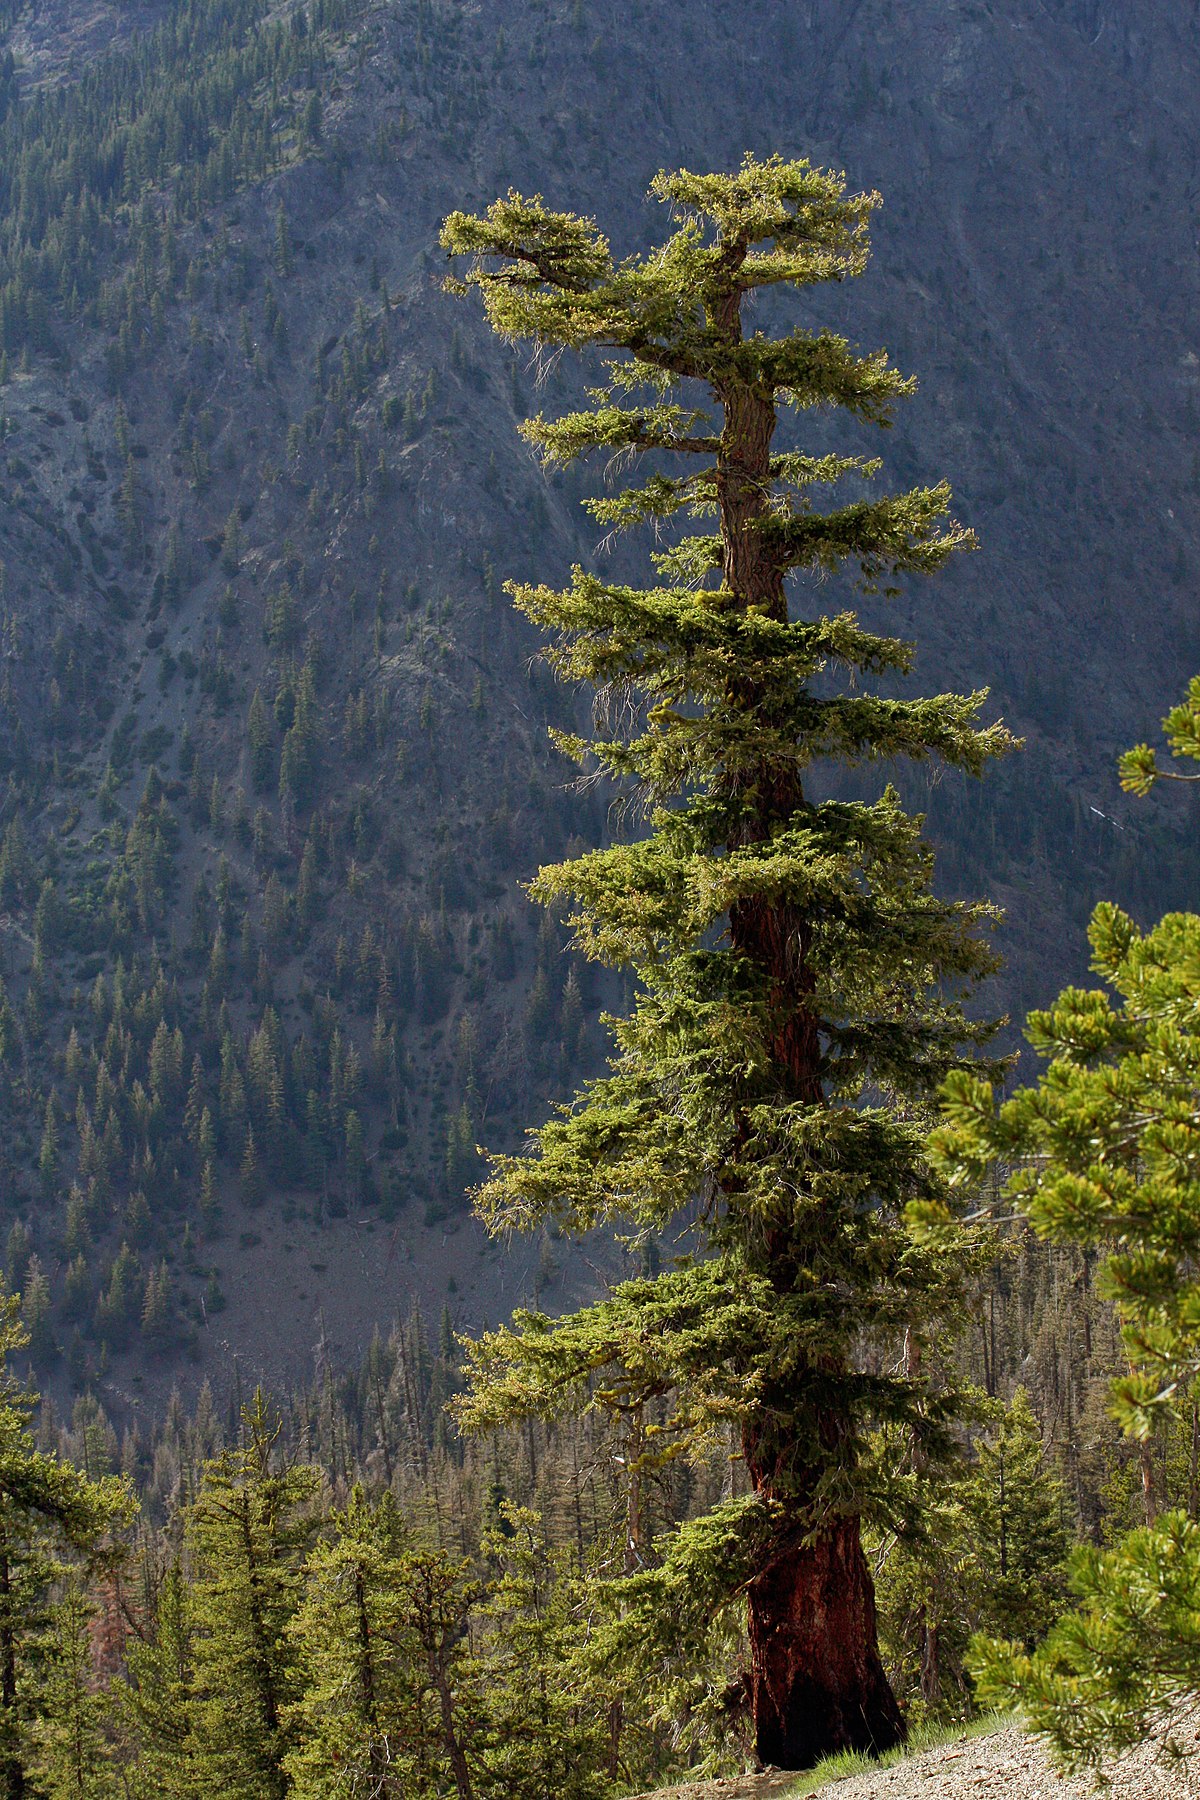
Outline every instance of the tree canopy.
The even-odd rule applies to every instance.
[[[873,689],[908,673],[913,647],[820,607],[821,578],[840,575],[872,595],[938,569],[973,540],[952,518],[945,484],[876,495],[877,460],[772,448],[780,416],[833,408],[880,426],[913,385],[885,356],[801,323],[776,338],[744,325],[747,298],[764,289],[800,290],[863,272],[876,194],[848,194],[843,176],[801,162],[748,157],[734,174],[661,173],[651,185],[676,227],[647,253],[616,260],[596,224],[511,193],[479,217],[451,214],[442,235],[500,334],[544,346],[611,352],[586,408],[524,429],[551,465],[594,451],[653,462],[642,484],[586,503],[613,528],[709,515],[715,530],[671,533],[653,559],[659,582],[637,590],[578,567],[566,592],[516,585],[513,599],[547,634],[555,671],[597,691],[597,730],[558,739],[584,770],[623,785],[650,831],[539,872],[534,897],[566,908],[577,949],[637,977],[635,1010],[616,1022],[612,1068],[535,1135],[532,1155],[497,1159],[480,1207],[493,1230],[554,1221],[577,1232],[604,1224],[670,1236],[679,1250],[654,1277],[619,1284],[606,1300],[560,1321],[527,1314],[476,1346],[461,1418],[476,1427],[567,1405],[602,1406],[632,1433],[629,1575],[705,1565],[704,1596],[748,1598],[752,1666],[747,1683],[763,1760],[802,1767],[828,1749],[894,1742],[902,1725],[876,1653],[873,1597],[858,1538],[862,1514],[885,1503],[867,1445],[874,1423],[903,1424],[936,1448],[950,1404],[891,1359],[904,1331],[926,1331],[962,1294],[962,1261],[914,1242],[904,1219],[907,1202],[940,1193],[913,1107],[991,1035],[963,1012],[962,994],[993,966],[983,933],[991,910],[934,896],[931,853],[890,785],[868,800],[838,797],[833,772],[932,757],[975,774],[1012,743],[1004,727],[978,725],[983,695],[900,698]],[[658,1545],[641,1534],[638,1472],[732,1434],[740,1441],[747,1491]],[[823,488],[840,489],[840,504],[816,506]]]

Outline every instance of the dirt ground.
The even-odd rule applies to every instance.
[[[652,1794],[636,1795],[632,1800],[773,1800],[773,1797],[795,1792],[803,1777],[790,1773],[773,1772],[711,1781],[694,1782]]]

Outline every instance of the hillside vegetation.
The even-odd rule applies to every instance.
[[[562,956],[562,931],[531,914],[517,886],[542,859],[605,829],[606,796],[571,794],[543,726],[570,713],[499,585],[581,560],[621,571],[577,510],[582,478],[546,478],[513,445],[513,427],[532,407],[570,399],[576,375],[510,355],[441,295],[436,227],[451,205],[514,182],[607,214],[630,247],[645,240],[644,181],[662,160],[716,167],[757,146],[819,154],[886,192],[875,273],[821,311],[920,370],[923,390],[892,436],[900,479],[946,470],[983,545],[927,609],[914,590],[889,615],[919,638],[922,684],[984,685],[1029,748],[983,789],[948,778],[926,794],[945,889],[996,894],[1009,908],[998,1002],[1023,1005],[1046,974],[1078,968],[1078,925],[1099,890],[1149,913],[1187,890],[1196,839],[1186,807],[1130,810],[1107,775],[1113,749],[1143,733],[1171,669],[1194,650],[1195,360],[1186,325],[1195,261],[1183,240],[1193,137],[1190,36],[1159,9],[860,5],[851,10],[711,7],[706,15],[590,4],[285,8],[198,0],[183,9],[85,13],[69,5],[7,14],[0,225],[5,470],[0,898],[5,910],[2,1092],[6,1269],[33,1295],[34,1359],[54,1381],[149,1380],[240,1356],[279,1379],[305,1364],[324,1305],[349,1356],[416,1291],[477,1321],[515,1290],[572,1278],[552,1240],[508,1266],[457,1234],[479,1139],[503,1148],[601,1056],[597,1009],[617,996]],[[257,1295],[295,1261],[288,1318],[266,1322]]]
[[[599,1800],[752,1770],[849,1771],[1018,1707],[1074,1778],[1132,1749],[1130,1795],[1153,1791],[1145,1745],[1186,1726],[1200,1681],[1200,915],[1194,912],[1200,685],[1194,590],[1198,520],[1194,24],[1137,0],[649,4],[594,0],[0,2],[0,1169],[0,1800]],[[1052,1790],[1055,1777],[1009,1737],[977,1752],[975,1786]],[[901,1762],[868,1775],[899,1794],[946,1771]]]

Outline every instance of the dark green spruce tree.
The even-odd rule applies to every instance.
[[[549,634],[553,667],[599,691],[596,736],[561,740],[582,765],[626,785],[646,811],[650,835],[539,872],[534,896],[571,905],[576,946],[639,980],[636,1010],[618,1024],[612,1069],[538,1133],[531,1155],[497,1161],[480,1203],[492,1228],[636,1224],[686,1251],[654,1276],[627,1282],[594,1307],[557,1321],[529,1313],[476,1346],[463,1419],[476,1426],[595,1399],[646,1426],[630,1471],[738,1431],[748,1492],[649,1546],[631,1502],[624,1621],[665,1629],[644,1584],[656,1581],[678,1637],[744,1598],[757,1755],[798,1769],[841,1747],[886,1748],[904,1729],[878,1654],[873,1586],[861,1546],[862,1519],[886,1502],[868,1438],[882,1421],[937,1440],[942,1410],[898,1352],[902,1335],[930,1332],[961,1286],[959,1257],[916,1244],[904,1224],[907,1203],[941,1191],[925,1157],[919,1103],[988,1036],[962,1014],[960,995],[991,966],[983,906],[943,902],[930,892],[932,855],[890,786],[868,801],[832,797],[831,771],[929,757],[973,773],[1012,742],[1002,727],[978,728],[981,695],[895,700],[870,691],[908,671],[912,647],[821,608],[827,578],[841,576],[875,594],[902,576],[932,574],[971,539],[949,516],[946,485],[873,497],[874,460],[774,447],[780,415],[841,408],[857,424],[882,425],[912,385],[886,359],[803,323],[775,338],[747,325],[746,303],[764,290],[801,290],[863,271],[876,195],[848,195],[843,178],[798,162],[747,159],[734,175],[660,174],[650,191],[673,209],[675,229],[647,255],[616,262],[595,223],[510,194],[480,217],[452,214],[442,230],[446,250],[472,259],[458,290],[477,288],[496,332],[549,348],[610,351],[587,409],[525,428],[551,464],[590,453],[652,460],[643,484],[588,504],[612,528],[705,514],[714,528],[667,538],[651,588],[619,587],[577,568],[568,591],[515,587],[515,603]],[[818,490],[839,483],[845,500],[820,511]]]

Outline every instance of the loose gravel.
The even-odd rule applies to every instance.
[[[1043,1747],[1015,1725],[988,1736],[960,1739],[871,1773],[843,1778],[817,1788],[806,1783],[805,1777],[775,1773],[688,1784],[637,1800],[815,1800],[926,1800],[1096,1800],[1098,1788],[1090,1776],[1062,1777],[1055,1772]],[[1200,1715],[1200,1711],[1175,1721],[1169,1736],[1184,1751],[1184,1761],[1171,1760],[1165,1753],[1165,1734],[1129,1753],[1108,1771],[1107,1800],[1200,1800]]]
[[[1010,1727],[990,1736],[963,1740],[926,1752],[874,1773],[851,1777],[818,1790],[805,1785],[803,1779],[789,1791],[788,1800],[805,1800],[819,1791],[822,1800],[1078,1800],[1098,1794],[1095,1782],[1087,1775],[1064,1779],[1053,1770],[1045,1750],[1018,1727]],[[1129,1753],[1107,1773],[1112,1785],[1103,1791],[1113,1800],[1185,1800],[1200,1793],[1200,1718],[1175,1724],[1172,1738],[1189,1755],[1183,1764],[1166,1759],[1162,1738]]]

